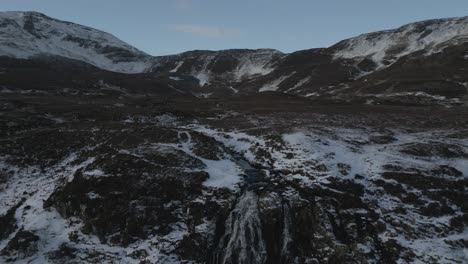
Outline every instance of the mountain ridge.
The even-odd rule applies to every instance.
[[[393,29],[380,30],[373,32],[363,33],[351,38],[344,39],[328,47],[324,47],[312,48],[315,49],[328,49],[335,50],[344,43],[349,42],[356,39],[378,35],[387,34],[391,33],[415,26],[426,26],[436,24],[442,24],[445,22],[464,22],[468,24],[468,16],[463,17],[454,17],[430,19],[408,23],[397,28]],[[101,30],[86,26],[73,22],[57,19],[35,11],[5,11],[0,13],[0,19],[13,16],[24,17],[32,16],[37,18],[37,17],[52,21],[80,27],[84,28],[90,31],[95,31],[104,35],[108,35],[113,38],[119,39],[110,33]],[[191,53],[214,53],[233,52],[241,50],[258,51],[273,51],[287,55],[302,51],[309,50],[309,49],[293,51],[294,52],[287,53],[271,48],[251,49],[247,48],[237,49],[207,50],[190,50],[175,54],[161,55],[150,55],[127,43],[123,42],[127,47],[131,47],[141,55],[145,55],[154,59],[175,56],[182,56]],[[349,58],[358,57],[349,55],[343,56],[337,53],[336,58],[345,57]],[[468,36],[468,27],[464,27],[465,29],[461,32]]]
[[[45,55],[60,56],[85,62],[103,69],[119,72],[137,73],[143,71],[147,67],[146,62],[151,56],[126,43],[106,32],[89,27],[70,22],[58,20],[37,12],[21,12],[11,11],[11,12],[0,12],[1,42],[0,54],[6,56],[25,59],[37,56]]]
[[[52,18],[37,12],[14,12],[0,12],[0,55],[23,59],[41,56],[57,56],[84,62],[104,70],[128,74],[149,74],[166,82],[171,86],[183,86],[178,88],[198,97],[218,97],[267,92],[287,93],[312,99],[385,103],[401,100],[402,92],[413,101],[428,103],[445,104],[452,96],[456,99],[453,103],[461,103],[467,89],[459,85],[468,83],[468,76],[462,70],[466,65],[466,53],[468,48],[463,45],[468,41],[468,17],[462,17],[428,20],[407,24],[399,28],[363,34],[353,38],[346,39],[326,48],[317,48],[287,53],[272,49],[231,49],[215,51],[203,50],[186,51],[178,54],[162,56],[151,56],[105,32],[70,22],[66,22]],[[427,66],[429,72],[434,71],[440,78],[434,81],[415,70],[411,80],[419,82],[419,88],[398,88],[396,93],[393,87],[400,85],[397,76],[386,76],[382,79],[384,73],[400,71],[409,63]],[[382,86],[382,82],[388,83]]]

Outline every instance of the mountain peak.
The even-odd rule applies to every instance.
[[[456,18],[436,19],[428,20],[407,24],[396,29],[381,31],[360,35],[354,38],[343,40],[330,48],[336,50],[335,58],[369,58],[375,62],[380,67],[391,64],[403,56],[419,51],[423,51],[427,54],[433,54],[439,52],[449,45],[457,45],[468,40],[468,17],[454,17]]]
[[[25,59],[40,56],[59,56],[71,59],[82,61],[103,69],[117,72],[132,73],[143,72],[147,67],[147,61],[151,57],[143,52],[122,41],[110,34],[105,32],[80,25],[51,18],[41,13],[26,11],[13,11],[11,12],[0,12],[0,30],[2,37],[0,40],[0,56],[5,56]]]
[[[49,18],[51,18],[42,13],[35,11],[6,11],[4,12],[0,12],[0,17],[10,16],[14,16],[21,17],[27,15],[32,15],[40,17]]]

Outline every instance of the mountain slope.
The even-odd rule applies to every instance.
[[[468,67],[467,55],[468,49],[465,44],[468,39],[468,17],[431,20],[413,23],[395,29],[366,34],[340,42],[328,48],[305,50],[287,54],[264,50],[250,50],[200,51],[188,52],[174,56],[158,57],[156,66],[151,69],[156,73],[180,74],[194,77],[199,80],[199,87],[192,90],[207,95],[231,95],[262,92],[282,92],[307,97],[311,99],[368,102],[380,102],[403,101],[418,104],[434,104],[459,103],[466,94],[466,86],[468,75],[462,70]],[[255,65],[256,61],[250,58],[255,58],[259,54],[264,55],[258,65],[250,68],[257,69],[259,74],[246,74],[243,65]],[[241,60],[238,53],[242,53]]]
[[[468,17],[463,17],[459,18],[453,18],[429,20],[408,24],[396,29],[364,34],[357,37],[342,41],[330,48],[335,50],[335,58],[369,58],[380,68],[384,67],[396,61],[403,56],[420,51],[425,55],[435,54],[440,52],[445,48],[462,44],[468,41]]]
[[[168,71],[172,73],[193,74],[197,75],[204,74],[214,78],[224,75],[234,81],[240,81],[244,79],[267,74],[274,70],[275,62],[279,61],[284,54],[276,50],[267,49],[250,50],[246,49],[214,51],[190,51],[175,55],[157,57],[156,62],[151,70],[157,72]],[[206,82],[201,83],[206,84]]]
[[[250,49],[232,49],[234,50],[210,51],[190,51],[175,55],[156,57],[153,66],[150,71],[159,74],[168,74],[180,80],[192,79],[196,81],[196,86],[192,88],[192,92],[200,96],[209,96],[213,95],[220,96],[231,95],[244,92],[235,88],[240,87],[243,82],[266,75],[273,71],[281,60],[286,55],[276,50],[268,49],[248,50]]]
[[[36,12],[2,12],[0,15],[0,55],[5,56],[24,59],[39,56],[59,56],[85,62],[100,68],[107,70],[126,73],[137,73],[145,71],[147,67],[147,61],[150,56],[129,45],[109,34],[98,30],[72,23],[57,20]]]
[[[166,88],[200,97],[226,97],[265,92],[287,93],[315,100],[378,103],[443,104],[462,104],[466,101],[468,74],[464,69],[468,66],[468,45],[468,17],[431,20],[408,24],[397,29],[364,34],[338,43],[330,47],[298,51],[288,54],[270,49],[249,50],[244,49],[213,51],[197,50],[174,55],[153,57],[104,32],[72,23],[60,21],[35,12],[0,12],[0,56],[22,59],[53,57],[56,62],[60,58],[83,62],[108,71],[137,74],[146,73],[145,78],[157,79],[167,84]]]

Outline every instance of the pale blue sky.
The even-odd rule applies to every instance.
[[[274,48],[286,52],[317,47],[325,47],[347,38],[363,33],[397,27],[407,23],[427,19],[468,15],[468,0],[288,0],[121,0],[83,0],[75,1],[53,0],[0,0],[0,11],[15,11],[19,10],[38,11],[53,17],[97,28],[109,32],[140,49],[152,55],[172,54],[193,49],[206,49],[215,50],[233,48]]]

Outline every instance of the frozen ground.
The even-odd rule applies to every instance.
[[[285,102],[273,104],[274,116],[264,112],[267,106],[256,103],[256,108],[219,111],[218,104],[202,103],[206,110],[187,116],[180,109],[193,107],[196,103],[176,105],[173,111],[130,110],[129,105],[136,103],[111,101],[101,112],[100,121],[83,119],[79,123],[73,116],[81,111],[71,106],[64,107],[61,113],[53,113],[40,106],[32,112],[28,109],[6,111],[2,116],[5,130],[2,139],[0,186],[0,261],[18,263],[110,263],[115,262],[142,263],[261,263],[279,259],[284,263],[306,263],[310,261],[342,261],[358,260],[377,263],[387,260],[391,262],[460,263],[467,261],[466,240],[468,153],[467,127],[455,120],[433,116],[429,123],[415,113],[420,110],[406,111],[407,116],[379,110],[368,117],[353,110],[334,112],[296,113],[281,108]],[[8,119],[22,112],[22,119]],[[108,120],[107,111],[112,112],[112,121]]]

